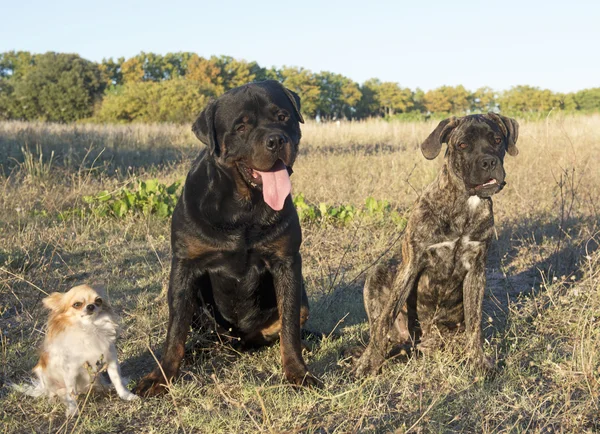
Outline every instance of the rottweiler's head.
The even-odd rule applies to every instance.
[[[216,162],[238,172],[249,188],[262,190],[264,200],[272,209],[282,210],[286,197],[290,194],[291,186],[289,175],[297,154],[301,134],[299,124],[304,122],[300,110],[300,97],[273,79],[244,85],[229,91],[208,104],[193,125],[192,130],[200,140],[207,145]]]
[[[503,166],[504,157],[506,152],[513,156],[519,154],[516,146],[519,126],[516,120],[490,112],[486,114],[477,114],[458,118],[454,117],[441,121],[421,146],[422,152],[427,159],[434,159],[440,152],[443,142],[448,144],[446,155],[448,167],[463,183],[468,194],[483,197],[489,197],[501,190],[505,184],[505,172]]]

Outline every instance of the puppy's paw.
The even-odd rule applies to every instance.
[[[497,371],[497,367],[496,362],[494,358],[485,356],[486,355],[480,355],[476,360],[476,367],[482,371],[487,376],[493,376]]]
[[[158,373],[154,371],[145,377],[140,380],[135,390],[135,394],[141,397],[149,397],[158,396],[163,394],[167,392],[167,387],[164,378],[160,372]]]
[[[356,363],[358,361],[365,351],[365,347],[361,346],[356,346],[348,348],[347,348],[343,350],[342,355],[343,359],[344,359],[352,363]]]
[[[367,347],[355,365],[354,372],[355,376],[359,377],[370,376],[374,376],[378,374],[385,360],[384,357],[370,347]]]

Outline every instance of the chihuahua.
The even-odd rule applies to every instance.
[[[33,371],[37,378],[31,386],[17,388],[30,396],[58,396],[67,406],[67,416],[72,416],[78,412],[76,398],[78,394],[87,392],[91,386],[102,386],[100,374],[105,368],[120,398],[124,400],[134,400],[140,397],[128,391],[121,376],[115,344],[118,328],[117,319],[101,290],[84,285],[74,287],[65,293],[53,293],[43,300],[44,306],[50,310],[47,331],[40,353],[40,359]]]

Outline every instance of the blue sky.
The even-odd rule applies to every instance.
[[[499,90],[520,84],[528,84],[563,92],[600,86],[600,1],[451,1],[351,1],[231,1],[227,0],[193,1],[128,1],[124,0],[76,1],[0,0],[0,52],[10,50],[77,52],[87,59],[98,61],[105,57],[128,57],[144,51],[162,54],[175,51],[191,51],[203,56],[224,54],[248,60],[255,60],[262,66],[302,66],[313,71],[326,70],[343,74],[361,83],[372,77],[398,82],[403,86],[427,90],[443,85],[463,85],[472,90],[485,85]]]

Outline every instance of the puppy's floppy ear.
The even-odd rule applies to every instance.
[[[453,116],[440,122],[434,130],[422,144],[421,146],[421,150],[424,156],[429,160],[435,159],[440,152],[443,143],[447,143],[450,134],[454,128],[458,125],[459,121],[456,117]]]
[[[301,107],[301,101],[299,95],[284,86],[280,84],[280,85],[284,91],[287,97],[293,105],[296,116],[300,123],[304,123],[304,121],[303,116],[302,116],[300,111]]]
[[[501,128],[507,139],[507,152],[512,156],[516,156],[519,152],[516,143],[518,138],[519,128],[519,124],[515,119],[489,112],[488,116]]]
[[[58,311],[62,307],[63,299],[64,294],[62,293],[61,293],[56,292],[52,293],[47,297],[42,300],[43,305],[48,309],[52,311]]]
[[[220,149],[217,141],[215,124],[214,123],[214,119],[217,103],[216,99],[209,102],[209,103],[200,114],[192,126],[192,130],[198,139],[209,147],[210,153],[219,156],[220,154]]]

